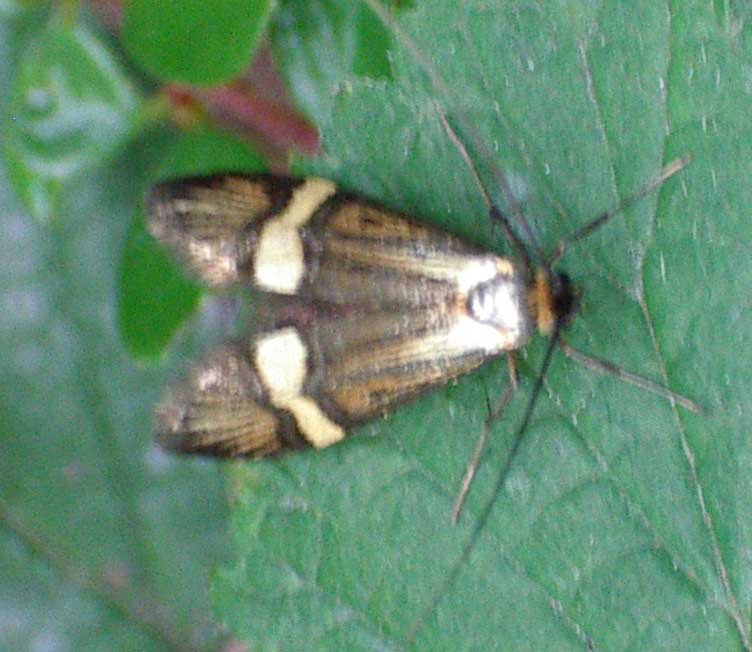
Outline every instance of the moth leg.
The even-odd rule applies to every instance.
[[[514,354],[514,350],[507,352],[508,371],[509,373],[510,384],[515,391],[519,385],[519,374],[517,366],[516,359]]]
[[[589,355],[576,349],[560,338],[560,342],[564,352],[567,356],[598,372],[612,375],[626,382],[673,402],[690,411],[697,413],[703,413],[703,409],[696,403],[687,397],[677,393],[658,383],[626,370],[607,360]]]
[[[460,489],[454,503],[451,518],[453,524],[457,522],[484,451],[492,423],[498,419],[508,405],[519,384],[519,379],[517,367],[513,351],[509,351],[507,355],[508,368],[510,383],[495,406],[491,406],[487,396],[487,405],[488,415],[477,441],[473,454],[464,474]]]

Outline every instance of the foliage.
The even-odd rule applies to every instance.
[[[163,263],[139,238],[139,197],[156,176],[257,165],[257,157],[212,131],[182,137],[153,127],[154,109],[116,46],[82,20],[73,25],[30,8],[6,13],[0,23],[0,81],[13,90],[4,96],[6,170],[0,183],[4,212],[0,290],[6,306],[0,319],[0,404],[3,601],[11,625],[0,628],[0,644],[16,650],[51,641],[77,649],[204,649],[216,646],[203,593],[207,571],[225,557],[210,586],[214,617],[255,650],[302,649],[498,650],[645,649],[749,650],[751,471],[749,443],[750,219],[750,27],[742,4],[566,2],[551,8],[523,1],[420,2],[387,11],[379,3],[288,0],[271,19],[270,37],[292,93],[322,133],[322,156],[295,162],[296,171],[328,175],[348,187],[504,252],[512,253],[490,224],[476,182],[437,117],[439,108],[458,126],[498,204],[512,213],[498,178],[507,179],[545,253],[574,228],[638,190],[671,159],[691,154],[690,166],[561,260],[584,294],[580,314],[567,335],[571,343],[700,401],[707,413],[696,416],[557,354],[535,419],[479,545],[439,604],[409,633],[452,567],[493,483],[540,359],[540,341],[520,358],[523,384],[512,409],[497,426],[459,526],[448,524],[452,501],[487,408],[507,383],[501,361],[379,421],[337,447],[271,461],[229,464],[232,550],[227,552],[218,465],[171,459],[150,448],[150,409],[173,370],[215,340],[222,321],[209,298],[197,314],[197,287],[182,281],[159,326],[149,330],[154,305],[137,297],[156,281],[136,277]],[[196,80],[154,63],[131,30],[129,52],[148,69]],[[138,362],[120,343],[153,356],[181,323],[183,328],[157,363]],[[181,38],[165,38],[156,55],[177,62]],[[212,39],[212,61],[222,60],[222,39]],[[9,196],[11,181],[26,209]]]

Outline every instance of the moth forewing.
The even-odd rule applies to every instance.
[[[222,286],[247,280],[253,264],[254,239],[258,236],[258,226],[264,217],[279,211],[290,199],[294,182],[281,177],[273,184],[270,178],[262,175],[254,177],[228,174],[203,177],[200,184],[188,179],[165,182],[154,187],[146,198],[149,231],[160,241],[170,247],[187,266],[203,281],[211,286]]]
[[[350,427],[384,413],[396,405],[470,371],[492,357],[525,345],[538,322],[550,321],[551,297],[546,281],[512,259],[485,252],[464,241],[353,194],[338,191],[333,182],[317,178],[299,179],[269,175],[229,174],[178,180],[157,185],[147,199],[150,232],[178,254],[203,281],[216,287],[241,282],[269,295],[263,327],[252,337],[217,348],[168,394],[157,411],[162,444],[183,452],[260,456],[306,445],[324,447],[342,440]]]

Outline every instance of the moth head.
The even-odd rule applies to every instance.
[[[531,294],[531,306],[539,331],[546,336],[553,332],[556,325],[562,326],[569,322],[578,309],[579,299],[579,292],[567,274],[562,272],[554,272],[549,269],[539,268],[536,272]]]

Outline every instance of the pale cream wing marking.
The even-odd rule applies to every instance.
[[[325,447],[337,442],[345,437],[345,430],[329,418],[312,398],[302,394],[307,372],[307,349],[296,328],[288,327],[260,337],[255,344],[255,356],[256,366],[268,392],[272,405],[292,413],[303,436],[315,447]]]
[[[315,178],[306,180],[295,190],[288,204],[280,214],[267,220],[262,228],[254,258],[255,280],[259,287],[267,291],[294,295],[306,273],[302,238],[299,229],[309,221],[319,207],[330,197],[336,193],[336,185],[331,181]]]

